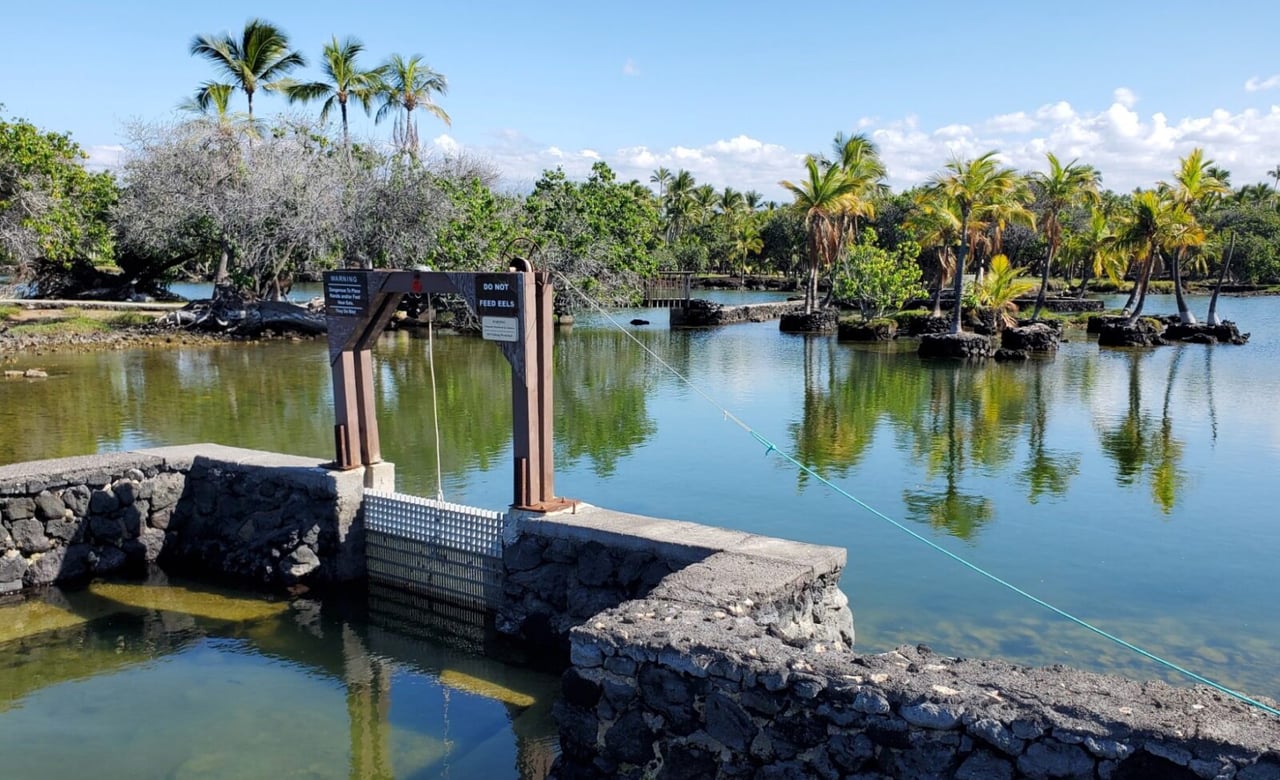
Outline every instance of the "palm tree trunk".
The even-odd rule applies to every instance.
[[[348,159],[350,156],[350,149],[348,125],[348,120],[347,105],[344,99],[340,104],[343,138],[343,143]]]
[[[934,287],[932,316],[939,319],[942,315],[941,308],[941,295],[945,280],[945,274],[944,259],[943,250],[940,249],[938,254],[937,273],[937,279]]]
[[[1217,281],[1210,301],[1206,321],[1208,325],[1215,326],[1222,324],[1221,320],[1218,316],[1216,310],[1217,301],[1232,258],[1235,239],[1235,235],[1233,231],[1230,239],[1229,246],[1220,271],[1219,277]]]
[[[953,334],[961,333],[962,305],[961,301],[963,281],[963,272],[968,248],[966,239],[969,210],[966,206],[962,211],[962,220],[960,232],[961,239],[957,257],[953,286],[953,301],[952,320],[949,332]]]
[[[1050,271],[1051,266],[1054,258],[1056,247],[1051,243],[1049,247],[1044,265],[1042,271],[1040,288],[1037,294],[1033,311],[1031,318],[1034,321],[1038,320],[1045,300]]]
[[[1080,288],[1078,292],[1078,299],[1085,299],[1088,284],[1090,280],[1090,276],[1093,264],[1086,260],[1082,262],[1081,274],[1082,272],[1082,280]]]
[[[1134,276],[1134,282],[1127,299],[1121,310],[1123,315],[1130,315],[1137,300],[1141,277],[1145,266],[1141,263],[1131,263],[1129,270]]]
[[[1187,306],[1183,292],[1180,270],[1181,262],[1185,250],[1181,247],[1171,260],[1173,281],[1180,322],[1184,324],[1196,324],[1196,319]]]
[[[1135,324],[1141,315],[1144,305],[1150,278],[1156,259],[1156,251],[1154,249],[1142,268],[1140,278],[1135,285],[1136,304],[1128,320],[1129,325]]]

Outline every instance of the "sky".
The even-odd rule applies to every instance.
[[[45,129],[71,133],[97,168],[118,166],[129,152],[130,126],[178,119],[177,104],[217,74],[209,63],[188,54],[193,35],[237,33],[255,16],[281,27],[309,62],[298,78],[317,79],[320,48],[334,35],[360,38],[370,67],[392,53],[417,54],[448,79],[448,93],[437,100],[453,119],[450,126],[423,114],[418,135],[439,155],[461,151],[492,161],[507,188],[526,191],[545,169],[558,166],[577,179],[603,159],[624,179],[648,180],[657,167],[691,170],[699,182],[762,192],[767,199],[788,200],[778,181],[802,179],[805,154],[827,152],[836,132],[865,133],[879,146],[894,190],[920,184],[954,157],[971,157],[993,150],[1019,171],[1045,170],[1045,152],[1095,165],[1108,188],[1122,192],[1170,178],[1179,158],[1198,146],[1239,185],[1263,181],[1280,163],[1280,4],[1271,0],[1188,2],[1181,0],[898,2],[712,2],[705,0],[630,2],[402,2],[395,0],[280,2],[84,2],[13,0],[0,4],[0,100],[4,116],[25,118]],[[392,125],[357,116],[352,129],[357,136],[385,144]],[[319,111],[258,93],[255,114]],[[245,110],[242,93],[232,107]]]

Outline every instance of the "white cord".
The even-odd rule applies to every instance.
[[[433,328],[435,312],[430,305],[430,297],[428,297],[428,308],[430,315],[428,322],[428,340],[429,346],[428,350],[432,395],[433,422],[435,441],[435,455],[437,479],[437,500],[444,501],[442,474],[439,420],[437,394],[437,387],[434,363],[434,351]]]

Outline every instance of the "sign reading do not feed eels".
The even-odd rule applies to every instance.
[[[356,272],[327,272],[324,276],[324,294],[326,315],[335,316],[359,316],[365,313],[368,305],[368,274]]]
[[[481,319],[482,337],[487,340],[515,342],[519,340],[519,292],[515,275],[493,274],[481,274],[476,277],[476,314]]]

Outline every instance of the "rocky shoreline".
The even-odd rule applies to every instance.
[[[312,337],[295,334],[275,335],[266,333],[250,339],[229,334],[149,326],[90,333],[13,334],[0,331],[0,363],[11,362],[16,357],[66,352],[84,352],[121,349],[177,347],[251,341],[280,340],[298,341],[307,340]]]

